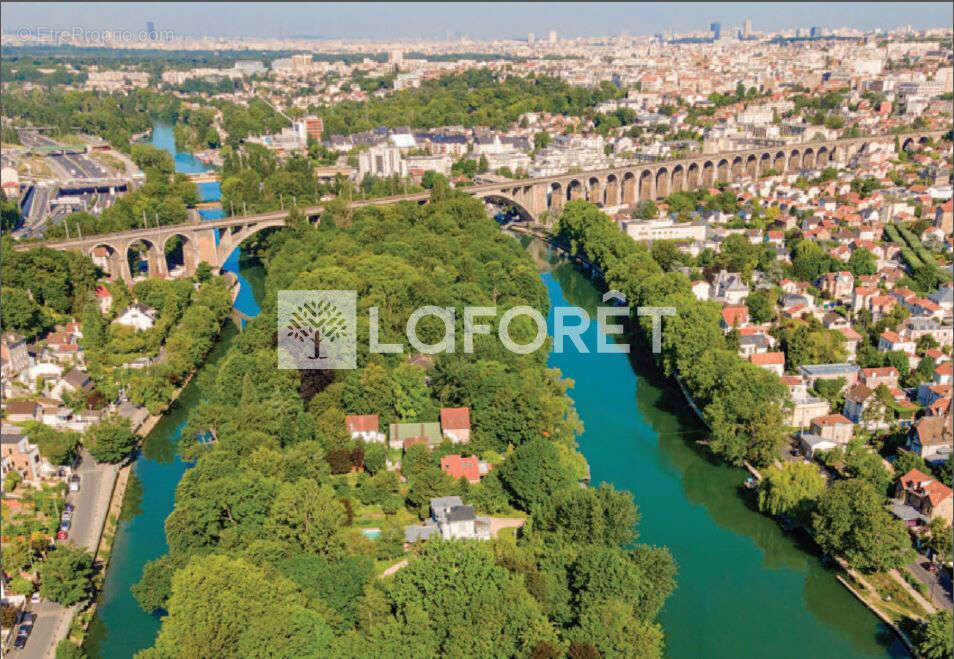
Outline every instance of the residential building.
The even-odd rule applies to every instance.
[[[946,520],[950,523],[954,514],[954,497],[951,488],[944,484],[916,469],[912,469],[899,478],[896,487],[896,497],[899,505],[909,507],[925,518],[922,523],[940,517]],[[909,523],[909,526],[917,525]]]
[[[852,438],[854,426],[851,421],[841,414],[830,414],[812,419],[810,426],[810,432],[832,441],[838,444],[845,444]]]
[[[891,366],[885,367],[874,367],[861,369],[860,374],[859,381],[872,391],[882,384],[889,388],[896,388],[898,385],[899,372],[895,367]]]
[[[407,164],[402,156],[400,148],[396,146],[378,145],[358,153],[358,176],[359,180],[368,175],[385,178],[396,175],[400,177],[408,176]]]
[[[912,451],[930,463],[938,463],[946,461],[954,450],[954,439],[951,428],[952,417],[945,415],[943,416],[925,416],[914,424],[908,434],[907,447]]]
[[[25,340],[17,334],[12,332],[7,332],[0,337],[0,368],[2,368],[2,375],[8,377],[12,377],[29,368],[30,364],[30,359]]]
[[[126,308],[112,323],[134,328],[137,332],[147,330],[153,327],[157,314],[156,310],[141,303],[135,303]]]
[[[844,378],[846,382],[846,386],[853,386],[858,380],[859,369],[856,365],[847,363],[835,363],[833,364],[824,364],[802,365],[798,368],[799,374],[803,376],[807,384],[810,388],[814,387],[816,381],[820,379],[833,380],[840,378]]]
[[[477,517],[473,507],[464,505],[459,496],[448,496],[430,499],[431,516],[421,524],[405,527],[405,543],[412,543],[438,535],[446,540],[457,539],[466,539],[489,540],[491,536],[491,524],[489,518]]]
[[[784,375],[785,354],[782,352],[766,352],[753,354],[749,356],[749,361],[754,364],[775,373],[779,376]]]
[[[468,407],[460,407],[458,408],[442,408],[440,411],[440,424],[443,437],[456,444],[469,442],[471,429],[470,416],[470,412]]]
[[[390,448],[406,450],[416,444],[423,444],[429,448],[433,448],[441,443],[442,436],[439,422],[425,422],[423,423],[397,423],[389,425],[389,439],[388,444]]]
[[[452,454],[442,457],[440,467],[443,472],[456,479],[464,478],[471,483],[478,483],[482,477],[489,473],[490,467],[489,463],[482,461],[476,456],[463,457],[458,454]]]
[[[822,398],[805,395],[806,396],[793,397],[790,402],[791,409],[788,421],[789,426],[797,428],[809,428],[813,419],[827,415],[830,411],[830,405],[828,401]]]
[[[30,443],[28,437],[20,432],[18,428],[6,427],[0,434],[0,479],[4,479],[9,471],[17,471],[24,479],[36,482],[42,477],[41,464],[41,457],[37,446]]]
[[[802,432],[797,435],[798,437],[801,451],[810,461],[819,453],[833,449],[840,444],[817,434]]]
[[[353,440],[358,440],[375,443],[381,443],[385,442],[385,435],[380,431],[378,415],[346,415],[345,420],[347,430]]]

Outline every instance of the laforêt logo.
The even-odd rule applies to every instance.
[[[313,369],[353,369],[357,367],[356,308],[358,294],[353,290],[279,290],[278,296],[277,330],[278,334],[278,367],[282,369],[308,370]],[[409,315],[405,324],[405,336],[415,352],[422,354],[453,353],[460,349],[469,354],[475,351],[475,336],[496,334],[506,349],[516,354],[528,354],[545,347],[548,334],[547,321],[537,309],[524,305],[506,308],[500,313],[497,307],[463,306],[463,342],[458,342],[455,336],[458,326],[455,308],[426,305],[417,308]],[[602,296],[603,305],[596,307],[597,331],[590,333],[597,353],[629,353],[629,341],[611,341],[609,336],[623,334],[624,326],[611,320],[631,316],[632,309],[626,306],[625,295],[613,289]],[[566,344],[572,344],[578,353],[587,354],[594,350],[583,338],[592,321],[586,309],[573,306],[556,306],[554,310],[553,352],[562,353]],[[405,351],[404,343],[381,343],[379,307],[369,306],[368,311],[368,354],[399,354]],[[651,317],[652,353],[661,352],[662,317],[675,315],[675,307],[636,307],[636,317]],[[427,316],[437,318],[444,326],[443,338],[435,343],[424,343],[418,333],[418,323]],[[510,326],[518,317],[524,317],[519,342],[511,336]],[[568,319],[576,319],[574,324],[566,324]],[[531,326],[536,334],[530,337]],[[483,318],[490,322],[477,322]]]
[[[356,291],[338,290],[280,290],[278,296],[278,367],[282,369],[356,369]]]

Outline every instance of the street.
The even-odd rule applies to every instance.
[[[98,465],[89,453],[83,448],[80,461],[75,471],[80,477],[80,491],[67,494],[67,501],[75,506],[68,541],[87,548],[92,554],[96,551],[105,521],[113,488],[118,472],[118,465]],[[71,620],[78,606],[66,607],[45,600],[37,605],[30,605],[29,609],[37,614],[37,619],[26,647],[15,655],[26,659],[53,658],[56,644],[67,636]]]
[[[928,587],[928,596],[933,594],[931,601],[935,606],[951,611],[954,606],[952,602],[952,584],[947,570],[941,570],[937,572],[937,583],[934,584],[935,574],[925,568],[931,563],[927,557],[919,553],[916,561],[905,566],[916,578]]]

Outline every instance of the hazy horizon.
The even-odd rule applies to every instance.
[[[3,2],[4,32],[42,29],[142,30],[149,21],[158,30],[171,30],[177,35],[264,38],[390,39],[525,38],[530,31],[540,38],[555,29],[561,38],[648,34],[665,31],[684,32],[705,30],[711,22],[738,26],[748,17],[755,32],[770,32],[815,26],[831,28],[889,29],[910,24],[915,29],[951,27],[951,6],[949,2],[847,3],[306,3],[229,3],[227,23],[222,20],[224,3],[47,3]]]

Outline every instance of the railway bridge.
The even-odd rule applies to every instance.
[[[834,162],[846,163],[855,156],[868,152],[876,144],[892,146],[897,142],[905,151],[944,135],[945,131],[924,131],[898,135],[890,134],[772,146],[709,154],[694,154],[690,157],[588,171],[470,186],[459,189],[494,205],[513,207],[523,220],[533,223],[555,219],[566,202],[581,199],[608,208],[631,204],[643,199],[661,199],[676,191],[684,191],[764,176],[767,172],[786,173],[823,168]],[[129,263],[129,250],[135,246],[145,256],[150,276],[167,276],[166,247],[174,239],[181,241],[183,265],[187,274],[192,274],[200,262],[206,262],[217,272],[234,249],[250,236],[266,228],[284,226],[288,211],[274,211],[256,214],[138,229],[71,239],[19,244],[16,249],[27,249],[38,246],[77,251],[90,255],[112,277],[131,283],[133,276]],[[429,191],[350,202],[352,208],[387,205],[403,201],[426,203],[430,197]],[[300,209],[310,222],[318,222],[323,210],[322,205]]]

